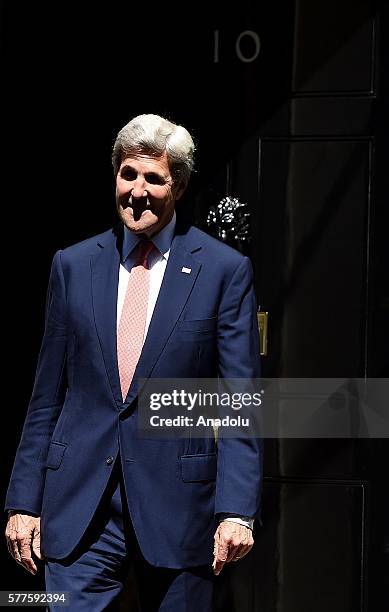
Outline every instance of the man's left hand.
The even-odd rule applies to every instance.
[[[254,543],[251,529],[234,522],[224,520],[219,525],[215,533],[214,540],[214,556],[213,569],[215,575],[219,575],[225,563],[233,561],[237,561],[246,555],[251,549]]]

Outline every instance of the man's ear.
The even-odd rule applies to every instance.
[[[183,180],[177,185],[176,189],[175,200],[179,200],[185,191],[187,187],[188,181],[184,180]]]

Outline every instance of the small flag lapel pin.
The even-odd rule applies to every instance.
[[[191,268],[184,267],[183,266],[181,271],[187,274],[190,274],[191,272]]]

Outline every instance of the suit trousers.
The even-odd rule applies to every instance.
[[[73,612],[117,612],[121,610],[149,612],[211,612],[213,595],[214,575],[211,566],[202,566],[180,569],[173,569],[153,566],[148,563],[141,553],[132,524],[126,501],[120,457],[117,457],[109,482],[93,518],[79,543],[70,555],[63,559],[45,559],[45,571],[46,591],[68,592],[69,596],[69,608]],[[137,590],[137,602],[132,609],[126,605],[122,592],[131,571]],[[51,604],[48,610],[59,610],[60,606]]]

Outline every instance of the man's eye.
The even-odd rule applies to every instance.
[[[147,173],[145,176],[146,181],[150,184],[153,185],[163,185],[165,184],[165,180],[160,176],[156,174],[152,173]]]
[[[129,167],[123,167],[121,171],[121,177],[125,179],[126,180],[131,180],[129,181],[136,180],[137,175],[136,171]]]

